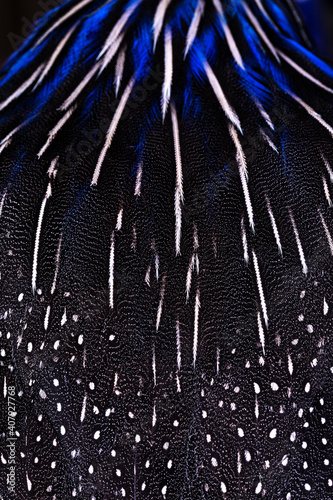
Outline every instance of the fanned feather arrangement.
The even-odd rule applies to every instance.
[[[292,0],[112,0],[69,0],[46,16],[2,71],[0,82],[0,292],[1,446],[0,495],[1,499],[108,500],[120,498],[185,500],[214,499],[328,500],[333,497],[332,448],[332,296],[333,69],[315,55],[307,32]]]

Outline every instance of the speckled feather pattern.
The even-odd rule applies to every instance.
[[[333,359],[331,341],[333,300],[332,279],[333,231],[333,69],[317,57],[292,0],[69,0],[45,17],[35,31],[2,70],[0,84],[0,411],[0,499],[5,500],[108,500],[122,498],[134,500],[251,500],[328,500],[333,498],[332,397]],[[15,387],[15,489],[6,484],[10,465],[8,399]]]

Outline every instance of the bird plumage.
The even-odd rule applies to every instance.
[[[108,500],[113,498],[148,499],[271,499],[332,498],[332,350],[330,344],[332,324],[332,191],[333,173],[332,68],[316,56],[295,6],[290,0],[189,0],[131,1],[69,0],[46,16],[2,71],[0,86],[0,247],[1,251],[0,338],[3,376],[1,496],[7,498]],[[10,421],[15,438],[15,485],[6,484],[9,464],[8,398],[13,394],[16,415]]]

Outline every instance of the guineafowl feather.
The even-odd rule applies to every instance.
[[[333,301],[332,278],[333,232],[333,68],[318,58],[293,0],[68,0],[44,17],[31,35],[5,65],[0,76],[0,290],[1,444],[0,497],[4,500],[107,500],[123,498],[134,500],[246,500],[262,498],[269,500],[333,499],[332,446],[332,390],[333,362],[331,342]]]

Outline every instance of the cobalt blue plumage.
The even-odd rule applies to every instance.
[[[332,68],[317,57],[292,0],[112,0],[69,0],[43,18],[35,31],[2,70],[0,84],[0,294],[1,442],[0,499],[107,500],[115,498],[188,500],[207,499],[331,499],[333,494],[332,453],[332,271],[333,93]]]

